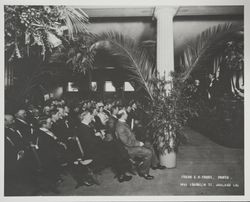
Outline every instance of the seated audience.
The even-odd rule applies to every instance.
[[[88,158],[93,159],[93,163],[90,165],[94,172],[99,172],[103,169],[109,166],[111,166],[115,171],[117,175],[119,182],[129,181],[132,177],[125,174],[126,170],[123,170],[127,167],[123,164],[127,162],[124,162],[124,161],[115,150],[114,147],[112,147],[104,141],[95,135],[95,132],[93,128],[89,125],[93,119],[92,111],[86,110],[82,112],[80,112],[79,116],[80,122],[81,122],[76,130],[76,133],[80,141],[80,142],[84,149],[86,158]]]
[[[110,167],[115,174],[115,176],[120,183],[132,180],[132,177],[126,173],[135,174],[134,170],[137,169],[139,176],[149,180],[155,178],[149,174],[150,168],[155,169],[163,169],[166,167],[161,166],[153,148],[151,140],[147,136],[146,122],[147,114],[141,110],[138,104],[133,101],[128,106],[121,105],[120,101],[109,102],[104,105],[102,101],[97,102],[93,100],[82,100],[76,103],[72,103],[69,107],[65,101],[61,99],[47,100],[44,106],[30,104],[25,108],[21,108],[16,111],[15,116],[8,114],[5,115],[5,192],[9,195],[14,195],[19,192],[18,188],[15,189],[16,184],[28,183],[20,179],[28,180],[34,184],[35,192],[44,191],[51,191],[55,193],[59,193],[58,186],[62,181],[61,174],[68,171],[76,181],[75,189],[83,186],[91,186],[95,184],[100,185],[97,175],[105,168]]]

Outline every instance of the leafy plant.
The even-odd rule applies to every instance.
[[[155,50],[155,43],[151,41],[146,41],[145,43],[141,44],[136,43],[134,40],[119,33],[115,32],[109,32],[96,35],[89,33],[85,33],[79,34],[70,40],[62,40],[63,44],[53,49],[53,51],[48,60],[49,63],[60,63],[65,64],[76,73],[83,73],[83,75],[90,74],[90,72],[93,68],[95,53],[96,55],[97,51],[104,50],[108,52],[110,56],[115,57],[117,62],[117,68],[120,68],[120,70],[124,70],[130,79],[131,83],[134,83],[140,90],[140,88],[144,89],[150,99],[152,99],[150,85],[150,79],[154,77],[155,67],[156,65],[154,48]]]
[[[192,90],[194,87],[192,83],[184,82],[180,79],[178,74],[172,74],[173,80],[172,82],[162,79],[156,78],[152,81],[154,89],[153,97],[153,101],[151,105],[151,114],[152,120],[149,124],[149,127],[151,127],[151,131],[153,134],[154,143],[158,150],[162,155],[165,151],[169,152],[174,151],[176,152],[182,136],[181,132],[183,127],[187,122],[190,117],[197,116],[198,110],[197,112],[196,104],[192,96]],[[168,82],[172,83],[172,87],[167,94],[165,87]]]
[[[139,86],[144,89],[150,99],[153,99],[149,81],[154,77],[155,65],[155,61],[149,59],[148,54],[145,48],[143,48],[140,44],[136,43],[133,39],[123,35],[123,34],[115,32],[106,32],[108,33],[103,33],[95,36],[93,42],[92,49],[104,49],[108,51],[111,56],[115,56],[119,62],[118,66],[121,70],[125,70],[129,78],[129,81],[135,82]]]
[[[181,77],[183,81],[187,80],[190,76],[192,72],[196,71],[202,68],[202,67],[206,67],[208,63],[221,55],[224,52],[225,44],[234,38],[240,37],[239,33],[243,30],[243,26],[236,25],[229,23],[221,24],[216,26],[209,28],[203,32],[187,45],[182,57],[180,59],[180,66],[183,71]]]
[[[25,56],[29,56],[31,52],[30,48],[35,48],[39,50],[41,56],[45,59],[46,55],[52,52],[52,49],[56,47],[61,44],[61,38],[70,39],[74,38],[75,34],[87,32],[86,25],[88,22],[88,16],[81,9],[64,6],[27,6],[7,5],[4,7],[5,17],[5,50],[8,56],[9,56],[8,60],[11,61],[15,58],[22,58]]]
[[[80,73],[80,72],[84,74],[89,70],[93,70],[94,57],[96,53],[96,50],[92,49],[93,41],[93,35],[91,34],[80,34],[77,36],[75,36],[75,38],[71,40],[67,41],[61,46],[54,50],[49,59],[50,64],[54,62],[58,63],[65,63],[69,68],[73,70],[73,72]]]

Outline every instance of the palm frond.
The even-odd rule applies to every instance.
[[[148,60],[152,63],[153,67],[151,71],[152,74],[150,75],[156,75],[157,70],[156,67],[156,41],[154,40],[148,40],[141,42],[140,46],[143,50],[144,51],[145,51],[148,57]]]
[[[71,39],[73,39],[77,34],[82,33],[88,33],[88,31],[86,25],[87,24],[89,23],[88,16],[84,11],[79,8],[75,8],[67,6],[59,6],[57,7],[60,13],[61,13],[62,19],[65,23],[65,24],[68,28],[68,32]]]
[[[224,24],[220,24],[216,26],[210,28],[206,30],[199,35],[198,34],[197,38],[187,45],[185,50],[184,51],[181,61],[182,64],[180,64],[184,70],[182,74],[182,80],[184,81],[189,78],[190,74],[195,70],[199,69],[200,68],[205,64],[212,58],[217,56],[221,53],[220,52],[226,43],[235,36],[236,36],[237,32],[243,30],[243,26],[235,25],[230,23],[226,23]]]
[[[101,34],[100,34],[95,37],[95,43],[98,48],[103,48],[109,51],[111,55],[116,57],[119,62],[119,68],[126,70],[131,81],[133,81],[137,83],[144,88],[145,91],[147,92],[151,99],[153,99],[151,91],[149,85],[149,81],[152,76],[152,70],[154,65],[149,59],[147,52],[142,48],[132,39],[123,35],[123,34],[116,32],[106,32]]]

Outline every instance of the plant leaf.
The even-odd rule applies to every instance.
[[[126,70],[131,81],[138,83],[148,94],[151,99],[153,99],[152,95],[149,84],[150,85],[149,81],[152,76],[152,72],[154,68],[155,64],[151,61],[149,59],[147,52],[141,47],[132,39],[123,35],[123,34],[116,32],[106,32],[100,34],[95,37],[96,48],[103,49],[107,50],[111,55],[116,57],[119,62],[117,67]]]
[[[212,58],[217,57],[224,44],[237,35],[238,32],[243,30],[243,26],[239,25],[235,25],[230,23],[226,23],[224,24],[220,24],[216,26],[210,28],[206,30],[196,37],[196,39],[189,43],[184,51],[181,61],[180,66],[184,68],[184,72],[182,73],[181,80],[183,81],[187,80],[192,72],[200,68],[205,64]]]

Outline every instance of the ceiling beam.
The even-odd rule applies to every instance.
[[[85,12],[87,13],[90,18],[103,18],[108,17],[106,18],[119,17],[152,17],[154,14],[155,7],[122,7],[124,8],[118,7],[86,7],[78,6],[78,8],[80,8]],[[175,16],[212,16],[239,15],[243,15],[244,11],[244,7],[242,6],[180,6]]]
[[[82,8],[88,15],[90,18],[94,18],[111,17],[151,17],[153,16],[154,8],[152,7],[141,8],[141,7],[130,8],[130,7],[121,8],[117,7],[112,7],[114,8]]]
[[[244,7],[242,6],[187,6],[183,7],[180,7],[176,15],[177,16],[208,16],[213,15],[217,16],[224,15],[243,15],[244,11]]]

